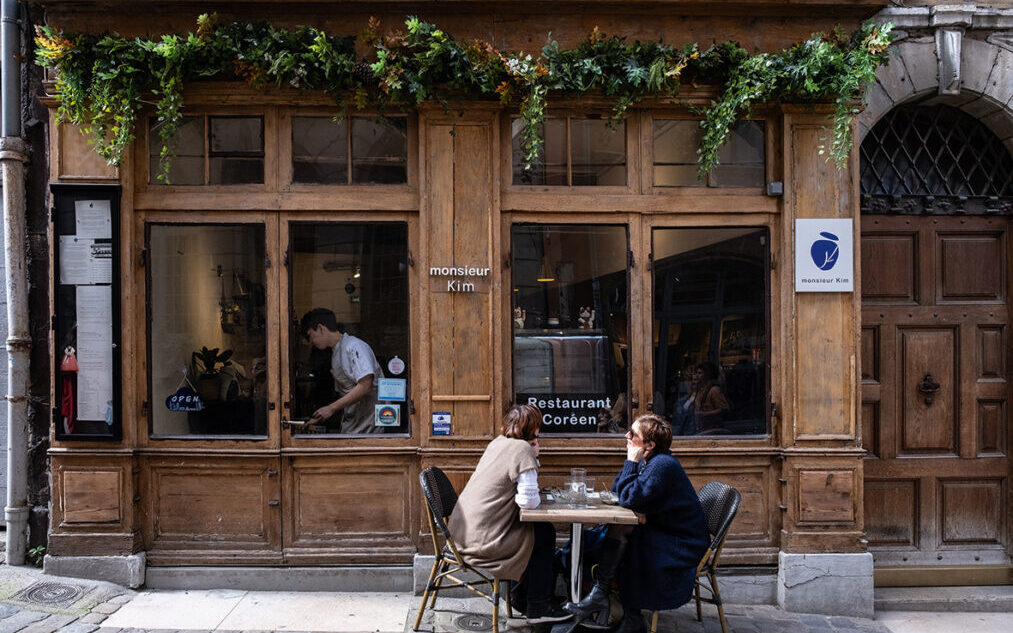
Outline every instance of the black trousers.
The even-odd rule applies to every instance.
[[[554,572],[553,568],[556,536],[555,529],[551,523],[539,522],[533,524],[534,532],[534,545],[522,579],[522,584],[528,604],[546,603],[551,600],[554,590]]]

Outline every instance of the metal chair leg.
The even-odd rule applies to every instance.
[[[506,581],[506,586],[505,599],[506,603],[507,617],[512,620],[514,616],[513,614],[512,607],[511,595],[513,587],[512,582],[514,581]]]

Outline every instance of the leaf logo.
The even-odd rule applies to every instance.
[[[839,252],[839,238],[834,234],[827,232],[820,232],[819,235],[826,239],[821,239],[814,241],[809,252],[814,263],[819,269],[824,271],[831,270],[837,263]]]

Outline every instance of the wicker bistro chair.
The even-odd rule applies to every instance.
[[[697,568],[697,574],[695,586],[695,596],[698,622],[702,620],[701,603],[705,602],[716,605],[723,633],[727,633],[727,625],[715,573],[729,528],[739,509],[741,502],[741,495],[736,489],[721,482],[713,481],[705,485],[698,493],[712,539],[710,544]],[[652,615],[651,633],[657,633],[658,612],[654,611]],[[710,595],[702,596],[701,590],[705,591]]]
[[[451,587],[464,587],[491,601],[493,606],[492,623],[494,633],[499,633],[499,601],[501,594],[505,599],[508,619],[513,617],[510,601],[509,582],[494,578],[491,574],[464,561],[450,532],[446,521],[456,505],[458,497],[451,483],[443,471],[434,466],[424,469],[420,474],[420,482],[427,505],[427,510],[431,523],[431,534],[435,559],[412,631],[418,631],[426,607],[433,609],[440,589]],[[442,533],[445,540],[443,547],[439,545],[438,532]],[[501,591],[502,583],[506,583],[505,592]],[[482,589],[488,584],[488,593]],[[463,577],[467,573],[471,578]]]

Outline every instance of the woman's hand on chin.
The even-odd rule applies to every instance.
[[[631,443],[628,443],[627,448],[627,460],[635,462],[640,462],[645,458],[646,454],[644,447],[640,446],[636,446]]]

